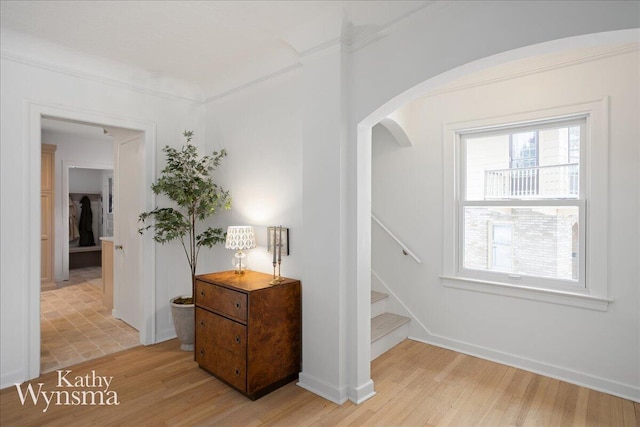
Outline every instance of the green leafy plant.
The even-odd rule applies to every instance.
[[[166,154],[167,163],[160,176],[151,188],[155,194],[167,196],[177,207],[157,207],[153,210],[139,215],[139,222],[148,223],[137,231],[141,234],[150,229],[154,232],[154,241],[162,244],[177,240],[181,243],[190,266],[192,286],[192,297],[183,299],[182,303],[189,304],[193,302],[197,261],[201,247],[210,247],[225,241],[226,234],[222,228],[204,227],[200,224],[214,215],[220,208],[231,209],[231,199],[229,192],[214,183],[212,175],[222,160],[227,154],[225,150],[218,152],[214,151],[211,155],[199,156],[197,149],[192,143],[193,131],[183,131],[187,142],[180,150],[167,146],[162,149]]]

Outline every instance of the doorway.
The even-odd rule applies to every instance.
[[[28,104],[29,118],[28,135],[30,159],[30,168],[29,203],[31,207],[28,214],[32,223],[39,223],[40,211],[39,207],[40,197],[39,191],[40,175],[39,155],[41,143],[42,119],[53,119],[81,124],[127,130],[138,135],[140,149],[138,153],[139,157],[136,166],[139,173],[134,175],[138,181],[131,187],[140,192],[138,196],[144,208],[149,210],[154,203],[153,193],[142,190],[151,186],[155,163],[155,124],[95,113],[33,103]],[[115,283],[115,294],[120,286],[134,286],[136,294],[145,295],[136,308],[142,320],[139,326],[138,342],[145,345],[155,342],[155,292],[153,267],[154,247],[151,238],[139,237],[140,255],[138,259],[140,275],[127,284]],[[40,319],[41,312],[40,293],[40,278],[39,229],[28,235],[29,260],[30,269],[28,285],[29,289],[28,307],[29,319],[32,326],[28,331],[28,351],[29,357],[26,362],[30,379],[40,375],[41,336]],[[123,211],[127,210],[127,206],[123,206]],[[135,213],[133,208],[130,212]]]
[[[103,264],[104,257],[103,251],[112,251],[113,225],[113,191],[108,191],[113,181],[114,138],[101,127],[52,119],[41,119],[42,142],[56,147],[55,158],[58,167],[53,181],[57,183],[54,222],[53,228],[57,237],[54,258],[56,280],[43,289],[41,296],[41,372],[47,372],[139,345],[139,335],[137,330],[123,321],[113,316],[113,293],[105,291],[112,289],[113,262]]]

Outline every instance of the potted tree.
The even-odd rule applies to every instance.
[[[163,244],[176,240],[181,243],[190,267],[192,292],[190,296],[179,296],[171,300],[172,318],[183,351],[192,351],[194,344],[194,310],[195,278],[198,257],[201,247],[210,247],[225,241],[225,234],[222,228],[206,227],[202,224],[221,208],[230,209],[231,201],[229,193],[213,182],[212,174],[226,155],[225,149],[210,155],[200,156],[191,141],[193,137],[193,131],[183,131],[187,142],[180,150],[168,146],[164,147],[167,163],[160,176],[150,189],[157,195],[164,195],[174,203],[174,207],[157,207],[153,210],[139,214],[139,221],[146,225],[139,228],[140,234],[152,229],[154,241]]]

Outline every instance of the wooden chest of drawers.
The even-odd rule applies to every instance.
[[[287,279],[277,285],[269,285],[272,275],[249,271],[242,274],[228,271],[197,276],[195,302],[195,356],[199,366],[247,396],[254,400],[297,378],[301,365],[301,287],[299,280]]]

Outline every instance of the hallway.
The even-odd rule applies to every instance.
[[[140,345],[138,332],[121,320],[115,319],[102,303],[101,267],[71,269],[69,281],[56,283],[57,288],[41,292],[41,372],[44,373]]]

